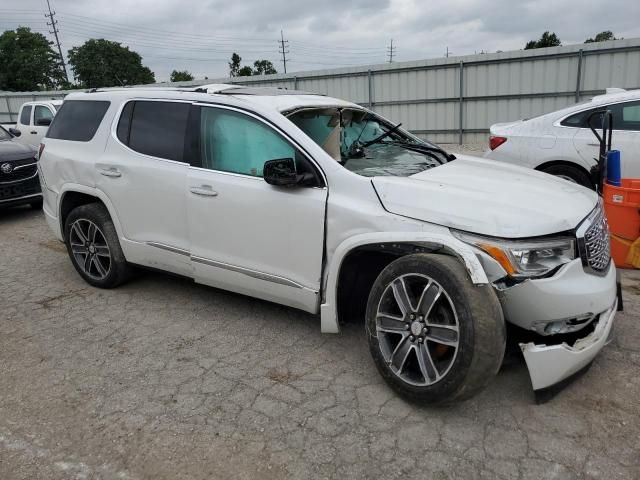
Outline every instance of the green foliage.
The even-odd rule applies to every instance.
[[[234,52],[232,55],[231,60],[228,65],[229,65],[229,73],[230,77],[232,77],[239,76],[239,72],[241,68],[240,63],[241,65],[241,58],[238,54]]]
[[[244,66],[238,70],[237,76],[252,76],[253,74],[253,70],[248,66]]]
[[[59,55],[53,50],[52,45],[43,34],[33,32],[27,27],[19,27],[14,31],[9,29],[0,35],[0,90],[23,91],[31,91],[43,89],[50,89],[66,85],[66,81],[61,65]]]
[[[561,46],[561,42],[555,33],[551,32],[545,31],[539,40],[528,41],[524,49],[526,50],[528,49],[543,48],[550,47]]]
[[[193,75],[189,72],[185,70],[181,71],[173,70],[170,76],[170,82],[190,81],[194,79]]]
[[[254,66],[253,75],[260,75],[273,74],[277,73],[277,72],[271,61],[265,60],[258,60],[254,62]]]
[[[583,43],[591,43],[607,41],[612,40],[617,40],[614,35],[613,32],[609,31],[604,31],[599,33],[594,37],[596,38],[589,38]]]
[[[153,72],[147,67],[142,65],[142,59],[140,55],[119,43],[102,39],[90,39],[81,46],[72,48],[68,53],[69,61],[76,79],[82,87],[87,88],[105,87],[154,83],[155,79]]]

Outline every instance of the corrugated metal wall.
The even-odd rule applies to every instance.
[[[606,87],[640,88],[640,38],[523,51],[517,51],[420,61],[275,75],[264,77],[241,77],[178,83],[174,85],[199,85],[209,83],[234,83],[256,86],[270,86],[309,91],[345,99],[367,106],[396,122],[403,122],[404,126],[421,136],[440,143],[470,143],[485,142],[489,126],[494,123],[528,118],[558,109],[603,92]],[[15,121],[20,104],[37,98],[62,98],[67,92],[32,92],[26,93],[0,92],[0,122]]]

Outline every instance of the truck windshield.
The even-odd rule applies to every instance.
[[[394,125],[369,111],[356,109],[340,108],[311,108],[298,110],[288,115],[289,119],[337,161],[349,170],[363,176],[409,176],[440,165],[454,158],[436,145],[420,139],[400,128],[400,125]]]

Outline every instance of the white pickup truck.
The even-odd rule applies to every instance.
[[[51,122],[57,111],[62,104],[63,100],[46,100],[42,101],[27,102],[22,105],[18,116],[18,120],[16,124],[8,123],[1,124],[15,135],[14,141],[35,148],[37,148],[42,138],[46,133]]]

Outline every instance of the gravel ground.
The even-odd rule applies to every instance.
[[[341,335],[321,335],[318,317],[269,303],[193,284],[188,280],[146,272],[127,285],[108,291],[91,288],[74,271],[62,245],[52,238],[39,211],[16,209],[0,213],[0,479],[210,479],[349,478],[510,479],[581,478],[640,479],[640,328],[640,273],[624,273],[625,312],[618,316],[615,340],[601,353],[590,370],[548,403],[536,406],[525,367],[521,360],[504,367],[486,391],[469,401],[447,408],[427,408],[406,403],[384,385],[369,356],[361,324],[347,325]]]

